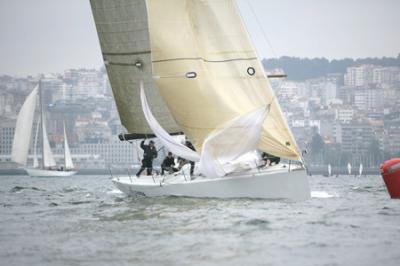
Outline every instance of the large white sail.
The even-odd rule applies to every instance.
[[[42,151],[43,159],[42,157],[43,162],[43,166],[46,168],[48,168],[56,166],[56,164],[49,142],[47,134],[46,125],[45,119],[42,119],[41,124],[42,122],[42,139],[43,143],[42,148],[43,146],[43,153]]]
[[[172,118],[158,90],[155,85],[152,77],[152,73],[146,4],[146,0],[119,0],[115,1],[105,0],[91,0],[91,6],[97,30],[103,57],[106,67],[121,121],[129,133],[135,133],[138,138],[152,134],[143,114],[140,102],[139,80],[143,80],[146,89],[148,100],[154,115],[164,129],[170,133],[176,133],[181,131]]]
[[[12,160],[26,166],[29,149],[31,138],[35,109],[37,101],[38,87],[37,85],[29,95],[22,106],[18,115],[14,136],[12,150]]]
[[[256,150],[259,141],[263,123],[268,113],[268,108],[265,106],[256,109],[242,116],[238,117],[227,123],[221,128],[212,132],[203,143],[200,164],[200,169],[201,173],[209,177],[222,176],[234,171],[240,165],[233,165],[230,163],[239,159],[243,155]]]
[[[202,147],[203,143],[212,131],[220,129],[229,121],[237,117],[242,116],[256,109],[271,104],[270,113],[264,122],[261,136],[258,147],[262,150],[274,155],[290,159],[301,160],[297,145],[283,116],[276,98],[253,48],[233,0],[147,0],[147,4],[153,73],[157,77],[156,82],[165,101],[175,120],[192,141],[199,151]]]
[[[74,167],[70,150],[68,143],[65,126],[64,124],[64,151],[65,169],[73,169]]]

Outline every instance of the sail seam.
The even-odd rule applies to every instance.
[[[136,68],[136,63],[128,63],[112,62],[108,62],[107,65],[111,65],[126,66],[135,66]]]
[[[221,60],[212,60],[201,57],[194,57],[192,58],[174,58],[157,60],[153,60],[152,63],[156,63],[172,61],[195,60],[199,60],[210,63],[219,63],[223,62],[240,61],[246,61],[257,60],[257,57],[243,58],[236,58]]]

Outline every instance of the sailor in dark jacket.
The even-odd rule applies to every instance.
[[[185,145],[186,146],[192,150],[195,151],[195,148],[192,143],[188,140],[186,140]],[[190,165],[191,165],[190,170],[190,175],[193,175],[195,164],[195,162],[191,161],[189,161]]]
[[[174,168],[175,163],[175,159],[170,151],[163,161],[161,166],[162,170],[161,174],[164,175],[164,171],[166,171],[172,173],[178,171],[178,169]]]
[[[144,151],[142,163],[142,165],[136,176],[139,177],[142,172],[146,167],[147,169],[147,175],[151,175],[152,173],[152,164],[155,157],[156,159],[157,155],[157,151],[155,146],[154,145],[154,141],[150,140],[149,144],[147,145],[144,144],[145,140],[143,140],[140,145],[140,146]]]

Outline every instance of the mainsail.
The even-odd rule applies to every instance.
[[[68,143],[65,126],[64,124],[64,151],[65,169],[73,169],[74,167],[70,150]]]
[[[160,121],[162,127],[169,133],[176,133],[181,131],[174,121],[153,81],[147,15],[145,0],[91,0],[91,6],[101,46],[103,58],[105,63],[121,121],[129,133],[134,133],[138,138],[153,134],[147,123],[143,114],[140,102],[139,89],[139,81],[143,80],[150,105],[157,120]]]
[[[301,160],[297,145],[286,122],[276,98],[253,48],[233,0],[147,0],[147,6],[153,73],[156,78],[156,83],[165,101],[175,120],[193,142],[197,150],[201,150],[203,143],[212,131],[222,129],[225,124],[235,118],[246,114],[256,109],[270,105],[270,113],[264,122],[258,148],[274,155],[290,159]],[[136,14],[143,6],[138,4],[133,11],[131,5],[139,3],[135,1],[116,1],[120,5],[125,4],[126,14],[132,11]],[[99,10],[94,8],[95,17],[99,30]],[[123,46],[125,42],[113,36],[114,42],[120,42]],[[112,21],[120,26],[124,18]],[[137,103],[130,98],[129,104],[134,107]],[[143,31],[147,30],[147,25],[140,24]],[[103,11],[106,6],[105,1],[101,1],[103,5]],[[130,29],[122,26],[120,31]],[[104,54],[108,59],[117,59]],[[99,31],[106,31],[108,25]],[[113,71],[108,71],[113,76]]]
[[[32,92],[28,96],[20,110],[17,119],[12,148],[12,160],[26,166],[29,149],[33,124],[35,109],[37,101],[38,89],[37,85]]]

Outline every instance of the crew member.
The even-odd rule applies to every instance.
[[[280,157],[275,156],[267,153],[265,152],[263,152],[261,156],[263,158],[261,159],[265,161],[265,166],[270,166],[274,164],[279,164],[280,160]]]
[[[152,166],[154,158],[158,157],[157,156],[157,152],[156,148],[154,144],[154,141],[150,140],[149,144],[147,145],[144,144],[145,140],[142,140],[140,146],[143,150],[144,151],[142,163],[141,167],[136,176],[139,177],[142,172],[146,167],[147,171],[147,175],[151,175],[152,173]]]
[[[164,175],[164,171],[168,171],[170,173],[178,171],[179,170],[174,167],[175,163],[175,159],[172,154],[173,153],[169,152],[168,153],[161,165],[162,170],[161,174]]]
[[[185,141],[185,146],[186,146],[192,150],[195,151],[195,148],[192,143],[188,140]],[[192,176],[194,171],[195,163],[196,162],[190,161],[189,162],[191,166],[190,171],[190,175]]]

